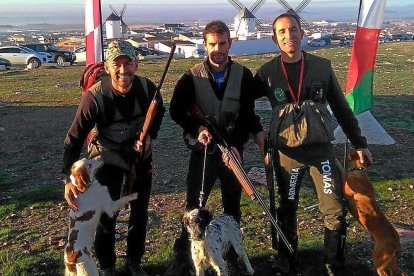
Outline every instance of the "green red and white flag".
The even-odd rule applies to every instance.
[[[361,0],[359,9],[358,24],[351,54],[345,94],[346,99],[355,115],[362,113],[372,108],[373,102],[373,78],[375,62],[381,25],[383,21],[386,0]]]
[[[103,45],[102,28],[101,5],[100,0],[85,0],[85,33],[86,55],[86,65],[87,65],[103,61]]]

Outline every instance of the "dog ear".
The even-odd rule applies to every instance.
[[[189,224],[189,213],[187,212],[185,212],[182,219],[182,225],[185,229]]]
[[[205,209],[201,209],[199,212],[199,216],[202,220],[204,225],[205,224],[208,225],[211,221],[213,217],[211,213],[207,210]]]
[[[356,152],[351,153],[353,154],[348,155],[348,159],[351,163],[349,167],[350,168],[354,169],[352,168],[360,169],[365,168],[364,164],[361,163],[359,157],[358,153]]]
[[[73,166],[71,172],[73,177],[75,181],[75,183],[79,191],[84,191],[88,185],[90,181],[89,174],[87,170],[85,162],[84,164],[83,162],[82,166]]]

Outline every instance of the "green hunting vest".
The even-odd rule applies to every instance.
[[[101,80],[101,85],[95,86],[90,90],[95,96],[101,116],[101,122],[96,125],[94,136],[87,148],[91,158],[101,155],[105,163],[111,164],[127,170],[130,170],[130,163],[135,153],[132,148],[134,142],[137,138],[142,129],[146,115],[146,111],[142,109],[137,96],[134,97],[135,102],[133,111],[130,119],[126,120],[115,106],[112,89],[110,85],[110,78]],[[143,88],[147,99],[148,93],[147,80],[143,77],[136,76],[134,82],[139,81]],[[145,153],[146,157],[152,154],[150,149]],[[139,93],[139,91],[134,91],[134,93]]]
[[[213,116],[220,132],[225,137],[231,133],[234,127],[235,123],[239,116],[240,106],[241,85],[243,73],[243,66],[236,62],[232,62],[226,73],[228,76],[227,82],[223,98],[221,101],[217,98],[210,81],[208,70],[204,63],[198,64],[193,67],[190,70],[193,76],[195,88],[195,102],[202,110],[205,116],[209,117]]]

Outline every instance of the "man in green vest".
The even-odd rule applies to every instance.
[[[186,211],[199,207],[199,196],[203,186],[204,195],[202,206],[206,204],[209,195],[218,177],[220,181],[224,213],[232,216],[239,224],[241,217],[240,203],[241,193],[241,187],[234,175],[224,162],[220,151],[214,143],[212,135],[191,112],[191,108],[195,104],[201,109],[205,116],[213,119],[221,136],[225,139],[239,158],[243,161],[243,149],[251,133],[262,151],[264,147],[264,136],[259,118],[254,112],[254,79],[249,69],[232,60],[228,54],[232,43],[228,27],[222,21],[213,21],[206,25],[203,35],[205,48],[209,57],[203,62],[194,66],[183,75],[176,85],[170,106],[171,118],[183,128],[185,141],[191,150],[191,154],[186,184]],[[180,236],[174,244],[175,259],[165,275],[184,275],[190,271],[190,251],[187,231],[183,229]],[[202,185],[203,170],[205,170],[205,179]],[[208,154],[203,154],[206,145]],[[205,158],[205,167],[203,166]]]
[[[280,202],[277,214],[282,230],[296,252],[298,242],[296,213],[298,206],[300,185],[305,172],[309,173],[315,186],[324,220],[325,227],[324,236],[325,271],[327,275],[334,275],[344,264],[344,250],[346,233],[345,210],[343,203],[342,184],[340,173],[336,167],[333,147],[331,142],[334,138],[331,117],[326,105],[329,104],[338,122],[357,151],[361,161],[368,166],[372,164],[372,157],[356,120],[345,99],[332,69],[330,61],[302,51],[301,42],[303,35],[299,19],[293,14],[286,13],[277,17],[273,23],[274,41],[282,53],[259,68],[255,77],[258,82],[259,96],[267,96],[273,109],[269,132],[275,152],[274,163],[278,179]],[[273,266],[277,273],[288,273],[295,268],[297,254],[290,254],[284,244],[280,242],[278,248],[278,258]]]
[[[63,168],[65,188],[64,196],[70,208],[77,210],[76,197],[79,192],[69,178],[71,167],[79,158],[85,139],[92,129],[96,129],[96,134],[89,145],[91,158],[100,155],[105,164],[96,172],[96,179],[103,185],[108,187],[109,193],[113,200],[120,199],[122,186],[130,172],[130,168],[134,166],[136,177],[132,185],[132,192],[138,192],[138,198],[130,203],[131,209],[129,220],[129,229],[127,237],[126,260],[126,269],[130,275],[143,276],[148,274],[141,268],[141,260],[145,251],[146,228],[148,219],[148,207],[152,183],[152,157],[151,142],[157,137],[165,110],[160,99],[160,105],[145,144],[145,155],[138,164],[136,156],[144,149],[141,142],[137,139],[137,135],[142,129],[147,111],[156,91],[156,86],[150,79],[135,75],[138,65],[134,48],[129,42],[120,40],[111,42],[108,46],[107,59],[105,63],[105,70],[108,74],[91,87],[83,96],[72,124],[67,134],[64,144]],[[96,233],[94,245],[96,256],[101,267],[100,275],[115,275],[115,236],[116,216],[112,217],[102,214]],[[137,165],[131,166],[132,162]]]

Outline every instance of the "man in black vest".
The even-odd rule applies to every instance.
[[[362,136],[358,123],[346,101],[331,67],[330,61],[305,52],[301,50],[301,42],[303,35],[299,19],[294,15],[286,13],[279,16],[273,21],[274,42],[279,46],[281,54],[265,64],[258,70],[256,76],[262,94],[257,96],[266,96],[269,100],[273,109],[269,131],[273,146],[276,150],[274,163],[278,179],[280,199],[280,206],[277,213],[279,222],[284,233],[296,252],[298,242],[296,213],[298,206],[300,186],[304,173],[308,171],[315,186],[324,220],[325,228],[324,236],[325,270],[327,275],[334,275],[344,263],[344,251],[346,232],[345,211],[343,203],[342,185],[340,174],[335,165],[334,151],[331,142],[334,138],[330,115],[325,104],[329,104],[336,118],[360,156],[361,161],[368,166],[372,164],[372,157],[370,152],[367,148],[367,140]],[[282,273],[288,273],[294,265],[296,260],[296,254],[291,255],[281,241],[278,247],[278,259],[274,266],[275,270]]]
[[[96,150],[90,154],[102,156],[104,164],[97,173],[96,178],[103,185],[107,186],[113,200],[120,198],[121,188],[130,172],[132,162],[136,162],[136,155],[143,150],[142,145],[137,139],[142,128],[146,113],[156,90],[154,83],[146,78],[134,75],[138,65],[134,49],[130,43],[123,41],[113,41],[108,46],[105,68],[108,75],[91,87],[83,96],[72,124],[69,130],[64,143],[64,166],[65,198],[71,208],[76,209],[76,196],[78,192],[75,186],[71,183],[69,178],[71,165],[79,158],[84,141],[90,131],[95,127],[96,133],[89,146]],[[145,144],[145,155],[135,167],[136,177],[132,187],[132,192],[138,192],[137,200],[132,201],[127,240],[127,251],[126,268],[131,275],[148,275],[141,269],[141,259],[145,250],[146,229],[148,217],[148,206],[152,182],[152,166],[151,141],[156,138],[165,110],[160,100],[159,108]],[[101,275],[115,275],[115,231],[116,217],[109,217],[103,213],[97,230],[94,245],[97,258],[101,268]]]
[[[248,139],[250,133],[254,135],[256,142],[263,151],[264,137],[259,117],[255,114],[253,93],[254,89],[254,80],[250,70],[236,62],[232,61],[228,54],[232,43],[228,27],[222,21],[213,21],[206,26],[203,34],[204,44],[209,57],[203,62],[194,66],[183,75],[176,85],[170,107],[171,118],[183,128],[185,140],[191,150],[192,148],[186,184],[186,211],[199,207],[199,197],[202,186],[203,168],[205,172],[205,177],[203,189],[205,195],[202,203],[204,207],[216,179],[220,179],[224,213],[233,216],[239,224],[241,217],[240,203],[241,193],[241,187],[231,171],[226,167],[219,149],[212,143],[212,136],[206,128],[201,125],[200,121],[191,114],[191,106],[195,104],[202,110],[205,116],[213,118],[220,133],[232,148],[235,153],[242,160],[244,146]],[[181,235],[176,241],[174,246],[175,256],[174,262],[165,275],[183,275],[190,270],[189,260],[190,254],[187,231],[183,229]],[[204,145],[207,145],[206,166],[203,166],[204,156]]]

